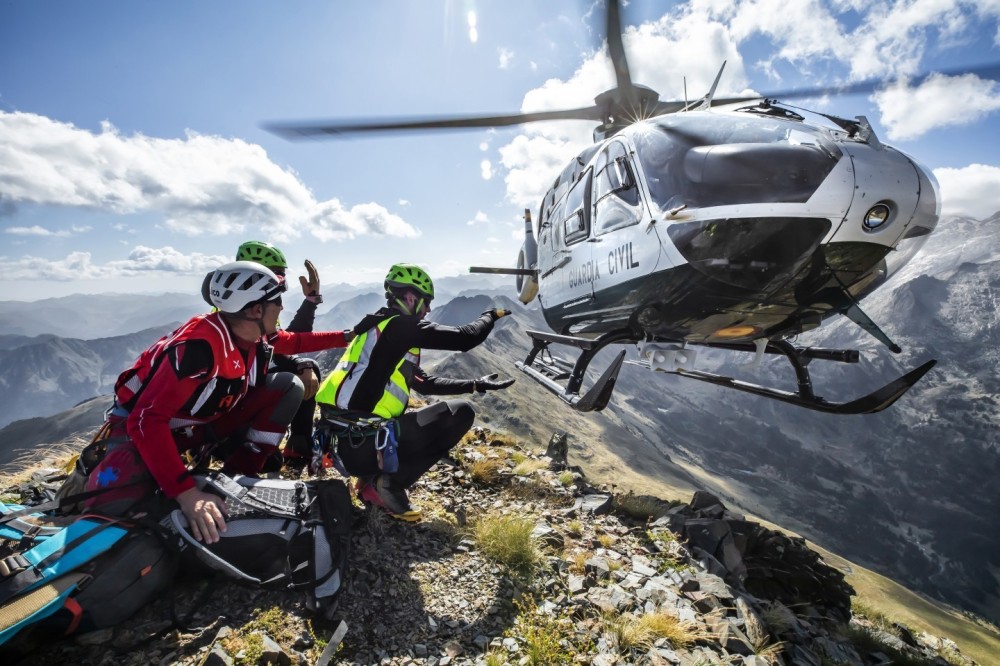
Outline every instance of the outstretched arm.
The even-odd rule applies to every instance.
[[[426,374],[422,369],[418,368],[414,375],[412,389],[424,395],[453,395],[478,392],[480,393],[507,388],[514,383],[514,379],[499,380],[499,375],[495,373],[478,379],[450,379]]]
[[[455,351],[469,351],[485,341],[493,329],[495,321],[507,313],[503,310],[491,309],[483,313],[476,319],[469,323],[459,327],[442,325],[424,320],[418,322],[413,338],[412,346],[424,349],[433,349]]]

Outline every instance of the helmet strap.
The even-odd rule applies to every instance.
[[[412,315],[413,313],[406,304],[407,302],[397,297],[393,299],[397,306],[403,313],[408,315]]]

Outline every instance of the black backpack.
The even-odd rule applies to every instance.
[[[305,591],[307,608],[330,618],[343,585],[349,551],[352,516],[352,502],[345,484],[337,479],[303,481],[262,479],[240,476],[230,478],[221,474],[194,475],[202,491],[216,493],[225,499],[228,516],[226,520],[227,528],[217,543],[209,545],[195,539],[189,532],[187,520],[180,510],[172,511],[161,523],[173,534],[183,562],[191,568],[220,572],[231,578],[255,585]]]

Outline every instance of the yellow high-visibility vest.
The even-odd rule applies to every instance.
[[[335,368],[322,382],[316,396],[317,403],[334,406],[339,409],[347,410],[354,392],[359,384],[370,363],[372,351],[382,332],[391,320],[397,315],[389,317],[370,329],[358,335],[347,348]],[[371,411],[375,415],[385,418],[394,418],[400,416],[405,410],[408,404],[411,381],[415,370],[419,365],[420,348],[410,348],[394,369],[383,390],[382,396]]]

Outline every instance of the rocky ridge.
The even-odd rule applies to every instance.
[[[771,531],[730,511],[710,493],[698,492],[685,504],[591,487],[579,469],[567,466],[565,439],[555,435],[545,456],[529,453],[506,437],[478,428],[416,485],[411,498],[425,510],[422,524],[398,523],[373,510],[358,511],[348,582],[332,622],[309,617],[297,593],[183,580],[173,592],[174,603],[149,606],[124,625],[49,646],[29,656],[32,664],[249,664],[264,663],[419,664],[443,666],[463,664],[709,664],[881,664],[886,663],[971,664],[950,641],[851,616],[850,589],[841,573],[823,563],[804,541]],[[335,653],[328,641],[343,621],[347,630]],[[169,605],[185,620],[189,630],[172,629]],[[37,484],[28,480],[3,491],[29,493]]]

